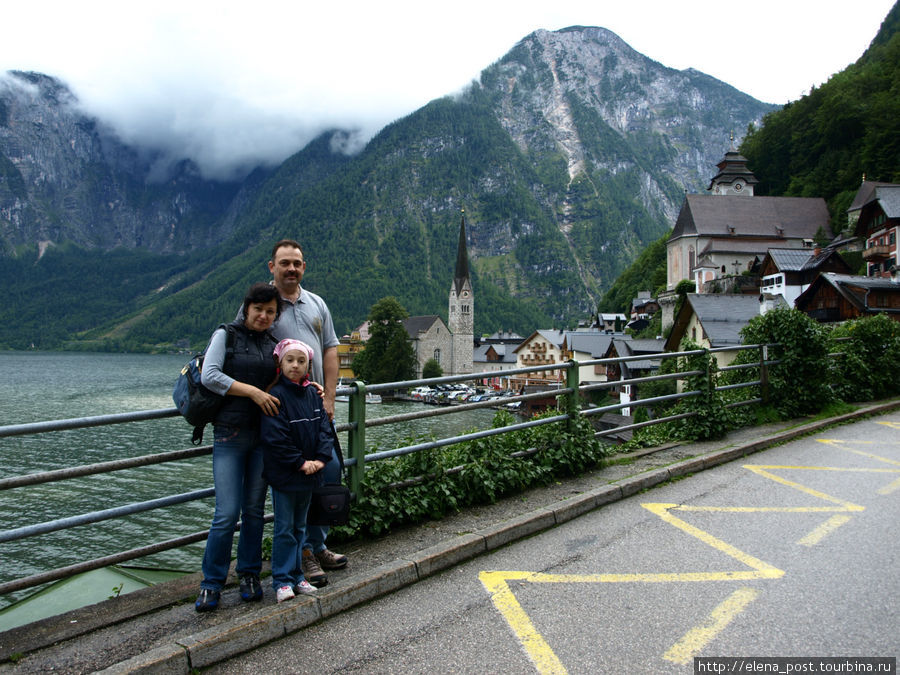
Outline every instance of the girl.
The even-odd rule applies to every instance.
[[[317,591],[304,577],[302,570],[302,544],[306,527],[306,516],[313,488],[320,482],[322,470],[333,454],[332,424],[317,390],[310,385],[309,370],[313,355],[312,347],[298,340],[287,339],[278,342],[273,355],[282,375],[269,392],[281,402],[277,415],[263,418],[261,425],[261,444],[263,455],[263,476],[272,488],[274,519],[272,558],[272,581],[278,603],[300,594],[311,594]]]

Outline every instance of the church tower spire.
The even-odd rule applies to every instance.
[[[448,327],[452,337],[451,374],[467,374],[473,372],[474,332],[474,299],[469,271],[466,238],[466,226],[464,210],[462,211],[454,276],[449,295]]]

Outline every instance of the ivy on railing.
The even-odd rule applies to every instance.
[[[460,443],[450,446],[428,449],[375,462],[367,466],[358,502],[354,505],[349,525],[333,528],[331,535],[339,540],[360,536],[381,534],[396,526],[437,518],[467,506],[496,502],[501,497],[549,482],[560,476],[574,474],[599,465],[613,450],[599,441],[589,420],[577,415],[568,425],[550,424]],[[497,411],[492,425],[497,428],[513,425],[516,420],[507,411]],[[550,411],[542,416],[555,416],[558,411]]]

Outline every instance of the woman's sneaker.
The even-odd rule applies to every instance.
[[[262,599],[263,595],[263,591],[258,576],[251,574],[246,574],[240,577],[240,596],[243,601],[258,601]]]
[[[293,587],[293,591],[295,595],[312,595],[317,592],[317,588],[313,586],[304,579]]]
[[[195,610],[198,612],[208,612],[216,609],[218,605],[221,592],[202,588],[195,602]]]
[[[276,594],[276,601],[279,603],[292,599],[296,596],[291,586],[287,585],[283,585],[277,589]]]

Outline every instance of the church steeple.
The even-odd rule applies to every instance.
[[[474,332],[474,299],[469,269],[466,240],[466,226],[464,210],[461,217],[455,269],[453,282],[449,293],[448,328],[452,336],[451,374],[465,374],[473,372]]]
[[[730,147],[722,159],[717,165],[719,171],[712,179],[707,189],[716,195],[740,195],[753,196],[755,184],[759,182],[747,165],[748,160],[735,149],[733,132],[732,131]]]
[[[459,294],[463,285],[469,278],[469,271],[466,240],[465,213],[463,209],[461,217],[456,264],[454,278],[454,284],[457,294]]]

